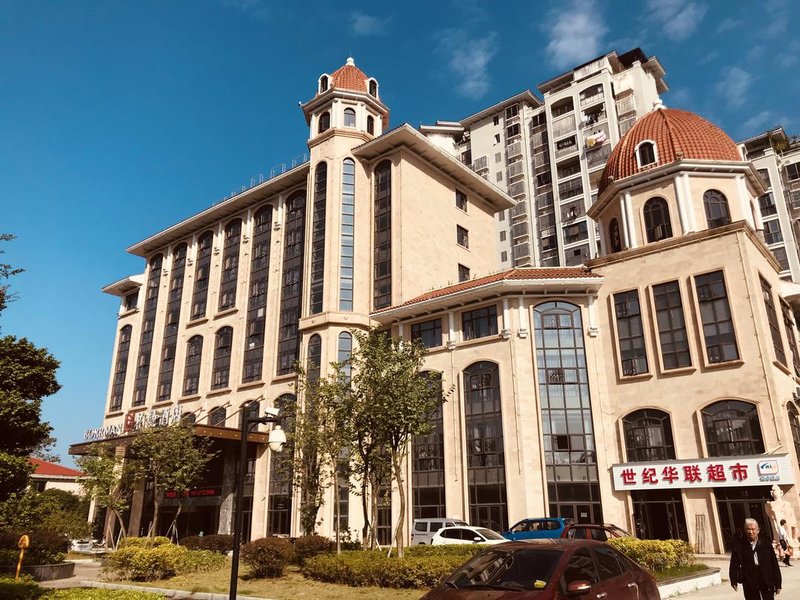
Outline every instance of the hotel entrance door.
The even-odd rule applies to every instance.
[[[772,525],[766,517],[766,502],[772,499],[769,493],[770,488],[766,485],[758,487],[728,488],[715,489],[715,492],[724,547],[725,551],[730,551],[733,541],[743,535],[744,524],[745,518],[752,518],[758,521],[761,531],[760,535],[770,540],[774,539]]]

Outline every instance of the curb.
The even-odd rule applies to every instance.
[[[114,589],[136,591],[142,591],[160,594],[168,598],[187,598],[195,600],[228,600],[230,595],[226,594],[203,592],[191,592],[180,590],[162,588],[138,586],[91,581],[80,581],[81,586],[85,587],[107,589]],[[237,600],[270,600],[270,599],[262,597],[236,595]]]

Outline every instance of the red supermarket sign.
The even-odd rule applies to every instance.
[[[787,454],[671,461],[628,463],[611,466],[615,491],[631,490],[730,487],[753,485],[795,484],[793,465]]]
[[[220,488],[201,488],[199,489],[194,489],[183,492],[182,496],[191,498],[198,497],[211,497],[220,495]],[[166,498],[171,499],[175,499],[179,497],[179,493],[174,490],[168,490],[165,495]]]

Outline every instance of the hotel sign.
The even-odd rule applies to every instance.
[[[612,474],[615,491],[639,490],[732,487],[781,484],[794,484],[795,480],[792,462],[787,454],[770,455],[710,458],[691,460],[625,463],[612,466]]]
[[[147,427],[172,425],[180,421],[182,416],[182,406],[175,406],[150,411],[130,412],[126,414],[123,423],[108,425],[84,431],[84,442],[102,441],[140,430]]]

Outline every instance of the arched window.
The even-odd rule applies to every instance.
[[[175,361],[181,305],[187,254],[187,244],[183,243],[174,248],[165,323],[157,395],[157,401],[164,401],[170,399]]]
[[[349,127],[356,127],[356,114],[354,108],[345,108],[344,111],[344,126]]]
[[[713,403],[702,410],[702,417],[708,452],[710,457],[751,455],[764,453],[764,445],[756,405],[746,402],[735,400],[724,400]]]
[[[352,311],[353,305],[354,257],[354,217],[355,201],[354,197],[355,189],[355,163],[350,157],[343,160],[341,208],[340,257],[339,302],[339,309],[343,311]]]
[[[539,390],[544,436],[545,460],[550,515],[574,518],[577,522],[602,522],[594,433],[581,312],[579,306],[556,300],[537,305],[534,310],[534,322]]]
[[[655,197],[647,201],[644,206],[644,217],[646,236],[648,242],[656,242],[660,240],[672,237],[672,232],[668,205],[666,199],[659,197]]]
[[[227,418],[226,409],[227,408],[219,406],[221,407],[216,407],[209,412],[208,417],[208,424],[211,426],[215,426],[224,427]]]
[[[327,75],[324,75],[320,77],[319,84],[319,92],[321,93],[327,91],[329,86],[329,79]]]
[[[370,79],[369,82],[368,88],[369,90],[369,94],[373,96],[373,97],[377,97],[377,83],[374,79]]]
[[[800,461],[800,415],[797,408],[794,403],[789,402],[787,408],[791,432],[797,460]]]
[[[269,205],[258,210],[254,216],[254,225],[250,277],[250,290],[248,302],[243,371],[243,384],[261,379],[264,350],[265,322],[270,255],[273,207]]]
[[[236,291],[238,280],[238,268],[242,222],[241,219],[235,219],[227,224],[224,230],[224,244],[222,270],[219,299],[219,310],[224,310],[235,307],[236,302]]]
[[[623,426],[628,462],[642,462],[675,459],[672,430],[669,415],[665,412],[654,409],[642,409],[631,413],[623,418]]]
[[[292,194],[286,202],[284,233],[285,241],[282,272],[282,291],[280,306],[278,340],[277,373],[281,375],[291,373],[298,356],[299,344],[298,326],[301,312],[304,252],[305,212],[306,191],[302,190]]]
[[[151,360],[154,330],[163,263],[163,255],[158,254],[150,260],[141,333],[133,398],[133,406],[140,406],[145,404],[145,400]]]
[[[440,406],[431,418],[431,432],[424,436],[412,436],[412,504],[413,518],[437,518],[445,516],[444,444],[442,407]],[[441,393],[442,387],[442,373],[434,371],[424,371],[419,374],[428,380],[432,388]]]
[[[270,452],[270,466],[267,513],[267,535],[289,535],[291,522],[292,484],[292,472],[293,452],[291,447],[286,447],[282,453]],[[274,408],[291,413],[296,402],[295,395],[285,394],[275,400]],[[283,427],[290,433],[293,429],[293,423],[286,420]]]
[[[115,366],[114,380],[112,388],[110,407],[110,411],[117,411],[122,409],[124,387],[126,378],[129,353],[132,334],[132,325],[126,325],[121,329],[119,334],[117,352]]]
[[[197,250],[193,292],[192,297],[191,319],[197,319],[205,316],[206,312],[209,281],[211,260],[213,243],[213,232],[207,231],[198,238],[197,245]]]
[[[233,331],[232,327],[224,327],[216,332],[213,364],[211,389],[216,389],[227,388],[229,384],[230,367],[232,346]]]
[[[330,112],[323,112],[319,117],[318,129],[318,133],[322,133],[330,128]]]
[[[306,368],[308,380],[312,383],[315,383],[319,380],[321,371],[321,348],[322,350],[321,337],[317,334],[313,334],[309,340],[307,350],[307,361]]]
[[[325,246],[327,171],[327,165],[324,161],[316,166],[315,173],[312,226],[311,253],[310,302],[310,314],[322,313],[325,264]]]
[[[610,221],[609,227],[609,241],[611,252],[618,252],[622,250],[622,244],[620,232],[619,221],[615,218]]]
[[[656,157],[655,146],[652,142],[647,141],[640,143],[636,151],[637,161],[640,168],[652,164],[656,163],[657,158]]]
[[[711,229],[729,224],[731,220],[727,198],[718,190],[711,189],[706,191],[703,196],[704,205],[708,228]]]
[[[199,382],[201,367],[203,343],[202,336],[197,335],[190,338],[187,343],[187,350],[184,374],[183,396],[188,396],[197,394],[199,389]]]
[[[373,115],[372,117],[371,115],[367,117],[367,132],[370,134],[374,135],[375,129],[374,124],[375,126],[375,121]]]
[[[337,358],[337,362],[344,363],[343,368],[343,372],[347,382],[349,382],[351,378],[351,365],[347,362],[351,358],[352,352],[352,335],[348,332],[341,332],[338,337]]]
[[[508,523],[504,462],[504,452],[499,371],[497,364],[489,362],[477,362],[464,370],[466,442],[468,467],[470,524],[501,531]]]
[[[388,307],[391,302],[391,267],[391,164],[390,160],[382,161],[376,168],[374,175],[375,188],[374,227],[374,282],[373,297],[374,309]]]

